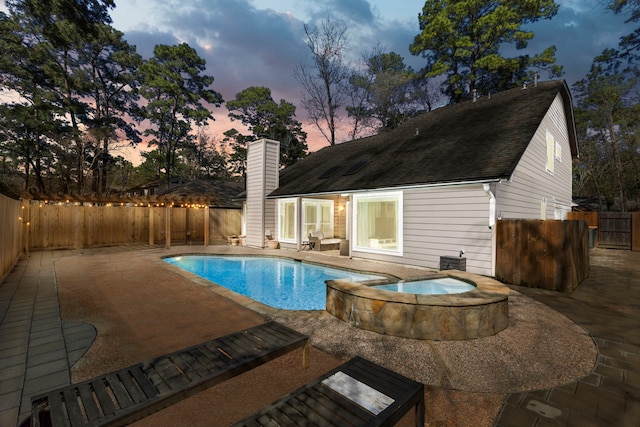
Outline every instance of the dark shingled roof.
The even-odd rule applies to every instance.
[[[578,155],[570,92],[564,80],[539,82],[536,86],[514,89],[445,107],[421,114],[389,132],[324,148],[282,171],[280,175],[280,187],[269,195],[275,197],[294,195],[336,193],[361,190],[432,184],[509,179],[557,94],[563,97],[568,125],[572,157]]]
[[[242,208],[242,202],[236,199],[239,194],[244,191],[244,183],[227,180],[211,179],[198,179],[173,188],[158,195],[158,199],[177,200],[192,200],[200,199],[207,203],[210,207],[227,208]]]

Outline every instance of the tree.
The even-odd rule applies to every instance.
[[[608,6],[616,13],[629,12],[630,14],[628,22],[636,21],[640,20],[640,0],[610,0],[611,4]]]
[[[233,158],[236,163],[246,163],[246,143],[262,138],[274,139],[280,142],[280,161],[282,166],[289,166],[306,156],[307,148],[306,138],[307,134],[302,129],[300,122],[295,119],[295,106],[283,99],[278,104],[273,100],[270,88],[252,86],[236,94],[236,99],[226,103],[231,120],[240,120],[252,134],[247,136],[240,136],[238,131],[234,129],[224,135],[232,142],[235,154]]]
[[[637,63],[640,59],[640,27],[635,29],[632,33],[620,38],[617,55],[621,58],[633,63]],[[606,0],[606,4],[614,13],[619,15],[626,14],[627,16],[625,23],[640,21],[640,0]]]
[[[3,140],[3,149],[21,166],[24,176],[23,191],[31,188],[30,181],[32,174],[35,179],[35,188],[40,192],[45,191],[44,169],[45,159],[52,156],[52,145],[51,140],[61,123],[55,117],[54,112],[44,106],[25,103],[26,104],[0,105],[0,136]]]
[[[162,171],[165,166],[165,156],[157,149],[146,152],[141,152],[140,154],[143,160],[141,164],[135,168],[133,181],[135,186],[147,183],[151,181],[156,181],[162,179]]]
[[[295,69],[294,75],[303,88],[302,103],[308,114],[310,120],[318,129],[331,146],[336,144],[336,132],[339,126],[339,109],[344,106],[346,98],[343,88],[348,78],[348,72],[344,62],[344,58],[348,44],[347,25],[341,22],[326,20],[321,23],[319,28],[313,28],[305,24],[306,43],[312,53],[312,66],[301,65]]]
[[[633,96],[637,81],[635,75],[628,73],[624,63],[613,49],[608,49],[595,59],[587,76],[574,85],[580,121],[576,124],[584,136],[583,145],[593,146],[587,149],[589,156],[581,160],[582,170],[586,172],[585,179],[590,179],[597,193],[606,197],[611,206],[617,198],[621,211],[626,211],[629,198],[629,187],[637,196],[638,190],[638,149],[635,135],[638,129],[638,106]],[[615,185],[607,186],[603,180],[607,177],[613,177]],[[595,173],[602,167],[606,168],[606,174]],[[607,191],[608,187],[614,189],[613,193]]]
[[[23,186],[17,191],[30,189],[30,178],[34,178],[37,191],[44,191],[45,185],[42,164],[44,157],[51,155],[50,147],[56,128],[63,128],[58,119],[64,112],[52,93],[46,78],[41,72],[40,63],[41,51],[37,46],[25,43],[27,36],[21,21],[15,17],[0,13],[0,49],[3,53],[0,57],[0,89],[19,95],[19,98],[0,107],[0,135],[4,141],[4,152],[11,156],[23,173]]]
[[[9,53],[2,62],[3,85],[13,90],[30,101],[33,106],[40,105],[46,102],[51,106],[59,109],[59,115],[70,123],[69,129],[76,146],[76,182],[79,193],[84,191],[85,150],[86,144],[82,136],[82,124],[90,109],[85,99],[89,95],[85,77],[86,65],[80,52],[87,39],[92,39],[97,35],[100,25],[108,25],[111,21],[108,12],[116,4],[111,0],[87,0],[80,2],[73,0],[8,0],[7,5],[11,16],[3,22],[2,50]],[[14,61],[14,66],[8,63]]]
[[[562,74],[562,68],[555,65],[555,47],[551,46],[543,52],[532,57],[528,55],[506,58],[499,51],[505,45],[514,44],[517,50],[525,49],[535,33],[521,29],[522,26],[543,19],[551,19],[558,12],[558,5],[552,0],[427,0],[419,16],[420,32],[409,47],[412,54],[423,56],[427,62],[423,70],[424,75],[430,77],[446,75],[445,92],[454,103],[471,97],[475,90],[484,93],[506,89],[516,84],[530,73],[546,69],[552,78]]]
[[[121,194],[133,186],[133,182],[134,168],[132,163],[121,156],[114,157],[110,165],[110,170],[108,174],[109,180],[107,187]]]
[[[136,86],[136,71],[143,59],[135,52],[135,47],[128,44],[123,38],[123,34],[107,25],[96,25],[96,31],[80,52],[81,62],[87,64],[83,76],[88,87],[88,97],[91,101],[91,106],[87,110],[87,116],[84,120],[96,143],[95,162],[96,181],[95,190],[99,193],[105,193],[107,189],[109,166],[112,160],[110,150],[114,141],[120,140],[119,133],[127,139],[132,146],[141,141],[138,131],[130,119],[137,106],[138,97],[134,90]]]
[[[354,140],[361,129],[369,127],[378,132],[394,129],[402,123],[419,112],[432,109],[434,94],[432,90],[425,90],[417,74],[404,63],[404,59],[398,54],[394,52],[384,53],[381,48],[377,47],[364,56],[365,68],[362,72],[354,72],[349,79],[350,87],[349,92],[352,103],[346,109],[354,123],[351,135]]]
[[[233,128],[224,132],[224,137],[223,142],[229,146],[232,150],[229,159],[230,171],[233,175],[245,177],[246,173],[247,149],[247,143],[252,140],[250,135],[244,135],[234,128]]]
[[[175,167],[177,150],[192,140],[192,125],[202,125],[213,118],[205,103],[217,106],[223,101],[221,94],[209,88],[213,82],[213,77],[201,74],[205,69],[205,60],[199,57],[196,51],[185,43],[176,46],[158,45],[154,48],[154,56],[140,66],[140,94],[148,101],[142,109],[143,115],[154,126],[143,133],[152,137],[149,144],[156,145],[165,158],[164,164],[167,186],[170,182],[171,175]]]
[[[187,167],[190,171],[189,178],[193,179],[198,178],[212,178],[229,179],[230,175],[227,169],[227,155],[221,150],[215,140],[206,131],[204,127],[199,127],[195,140],[190,144],[183,148],[181,154]]]
[[[66,115],[71,123],[71,129],[77,149],[77,184],[79,193],[84,191],[84,171],[85,145],[82,140],[80,126],[80,117],[86,112],[87,106],[83,99],[86,94],[86,88],[79,72],[83,65],[78,54],[79,47],[83,45],[85,38],[96,34],[98,24],[107,24],[111,22],[108,12],[109,8],[115,7],[113,0],[90,0],[79,2],[72,0],[61,0],[54,2],[46,0],[19,0],[7,2],[9,9],[22,24],[26,34],[23,42],[27,44],[34,43],[43,62],[42,69],[52,83],[51,88],[57,95]]]

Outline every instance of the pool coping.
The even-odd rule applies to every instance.
[[[381,300],[406,304],[442,306],[477,306],[495,303],[507,299],[509,294],[509,288],[495,279],[457,270],[444,270],[434,274],[413,277],[405,282],[424,280],[447,277],[455,278],[473,284],[476,288],[467,292],[452,294],[419,294],[403,293],[373,288],[370,286],[385,283],[381,281],[355,282],[345,279],[327,280],[328,287],[360,297],[376,300]]]

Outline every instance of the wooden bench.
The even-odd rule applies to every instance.
[[[31,426],[117,426],[126,425],[230,378],[238,375],[299,347],[303,347],[303,367],[308,366],[308,337],[272,321],[267,323],[219,338],[79,383],[53,390],[32,398]]]
[[[324,426],[391,426],[397,423],[411,408],[415,408],[415,425],[420,427],[424,425],[425,402],[424,397],[424,385],[396,373],[362,358],[355,358],[248,417],[234,425],[251,427],[266,426],[301,426],[305,425]]]

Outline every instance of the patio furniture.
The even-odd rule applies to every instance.
[[[396,424],[411,408],[415,408],[415,427],[424,425],[425,402],[424,397],[424,385],[396,373],[362,358],[356,357],[346,363],[237,423],[233,426],[293,426],[310,425],[333,426],[390,426]]]
[[[336,238],[325,238],[323,231],[317,231],[309,233],[309,241],[313,243],[314,249],[318,251],[327,250],[335,250],[339,249],[339,244],[342,239]]]
[[[126,425],[180,401],[200,391],[238,375],[299,347],[303,347],[303,367],[308,365],[308,337],[275,322],[270,322],[209,341],[76,384],[56,389],[32,398],[31,426],[81,426]]]
[[[301,248],[304,252],[304,250],[308,250],[310,251],[314,249],[314,242],[308,241],[303,241],[301,244]]]

